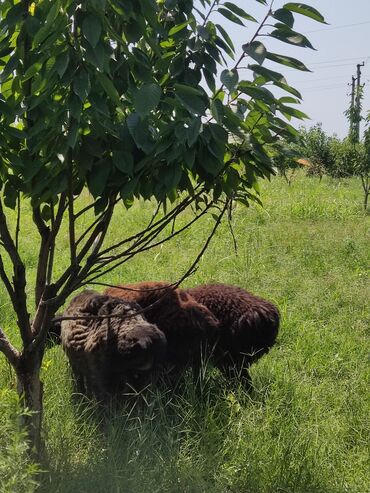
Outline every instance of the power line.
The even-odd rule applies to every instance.
[[[363,59],[367,56],[366,55],[364,56],[359,56],[347,58],[337,59],[323,61],[308,63],[310,65],[315,65],[322,64],[339,62],[353,60]],[[370,58],[370,56],[367,57]]]
[[[309,88],[302,88],[304,89],[299,88],[301,92],[305,92],[310,91],[308,92],[315,91],[331,89],[337,89],[342,88],[340,89],[345,89],[344,84],[333,84],[329,85],[321,86]]]
[[[365,21],[357,23],[342,25],[329,28],[324,28],[316,30],[308,31],[303,34],[309,34],[318,32],[329,31],[345,28],[349,27],[353,27],[355,26],[369,24],[370,22],[370,20],[366,21]]]
[[[346,74],[342,74],[344,75],[340,75],[329,77],[317,79],[303,80],[288,81],[292,84],[298,84],[307,83],[311,84],[317,82],[329,80],[336,80],[340,78],[348,78],[348,75]]]
[[[353,66],[353,63],[347,63],[343,64],[338,64],[323,66],[314,68],[314,72],[316,72],[318,70],[329,69],[333,68],[349,66]],[[297,70],[288,68],[289,69],[285,69],[285,72],[293,72],[297,73]],[[358,60],[357,57],[356,59]],[[308,65],[310,64],[305,64]]]

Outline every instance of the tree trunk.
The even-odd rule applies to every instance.
[[[32,459],[39,463],[44,462],[44,444],[41,431],[42,427],[43,401],[43,384],[40,379],[40,372],[42,357],[42,352],[40,350],[27,354],[22,354],[20,364],[17,370],[18,393],[25,411],[26,411],[22,418],[22,424],[28,435],[30,447],[30,454]]]

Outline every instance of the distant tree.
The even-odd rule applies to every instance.
[[[327,170],[327,174],[335,178],[343,178],[352,176],[357,173],[358,165],[363,159],[364,153],[363,143],[353,143],[348,137],[342,140],[336,139],[332,139],[330,146],[333,159],[331,167]]]
[[[19,350],[12,345],[4,330],[0,329],[0,349],[14,369],[22,402],[31,412],[25,414],[25,422],[33,450],[41,452],[42,383],[40,377],[46,334],[54,315],[72,292],[96,280],[139,253],[168,240],[190,226],[217,204],[219,212],[213,232],[233,199],[246,204],[257,199],[256,179],[270,177],[273,165],[265,145],[282,136],[289,141],[297,133],[284,117],[304,118],[304,114],[288,104],[301,98],[299,92],[288,84],[283,75],[264,66],[270,61],[301,70],[308,69],[297,59],[268,51],[261,40],[270,37],[291,45],[313,48],[308,38],[292,30],[295,13],[321,22],[325,20],[314,8],[300,3],[288,3],[282,8],[273,11],[273,1],[232,67],[220,69],[227,55],[235,59],[235,49],[227,30],[214,21],[213,13],[239,25],[256,19],[233,3],[216,0],[200,0],[196,8],[192,0],[93,0],[85,2],[71,0],[33,1],[3,0],[0,4],[0,188],[0,275],[14,310],[22,343]],[[157,211],[147,228],[114,244],[106,244],[106,238],[113,213],[119,201],[129,208],[137,198],[154,199],[159,203]],[[37,271],[33,310],[26,295],[27,269],[22,253],[23,198],[28,201],[39,238]],[[63,220],[68,223],[70,263],[63,273],[56,274],[54,255]],[[164,232],[167,225],[193,203],[197,212],[195,217],[168,236]],[[82,207],[79,197],[86,187],[93,198],[88,206]],[[248,57],[251,61],[244,79],[240,77],[240,66]],[[271,91],[274,86],[288,93],[289,97],[277,99]],[[86,229],[81,228],[91,210],[96,217]],[[15,210],[15,228],[9,224],[9,209]],[[216,87],[218,73],[222,83]]]
[[[352,99],[349,109],[344,112],[349,122],[348,147],[353,147],[347,153],[351,161],[353,174],[357,174],[361,178],[361,182],[364,194],[364,209],[367,210],[368,200],[370,185],[370,137],[369,132],[370,112],[369,112],[366,120],[368,124],[367,129],[365,130],[362,143],[360,142],[359,129],[359,125],[362,119],[363,121],[362,110],[362,103],[364,95],[364,86],[359,86],[357,90],[356,104],[353,104]]]
[[[334,137],[329,137],[322,128],[322,125],[319,123],[308,129],[301,127],[300,132],[299,144],[302,157],[307,159],[310,163],[308,170],[308,174],[316,175],[320,177],[320,180],[326,172],[330,173],[334,166],[334,156],[332,150],[332,144]]]
[[[287,141],[284,139],[279,139],[272,147],[271,153],[274,165],[277,171],[286,181],[289,186],[291,185],[292,181],[297,170],[301,165],[300,163],[301,159],[301,153],[299,143],[294,141],[292,142]]]

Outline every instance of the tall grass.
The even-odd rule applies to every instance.
[[[49,471],[41,475],[41,492],[144,493],[227,493],[364,493],[368,491],[369,387],[368,341],[369,313],[369,217],[362,212],[360,183],[356,179],[337,181],[325,179],[321,182],[300,175],[289,188],[281,178],[264,184],[262,194],[265,208],[236,208],[232,226],[239,247],[236,255],[228,225],[224,224],[201,261],[199,269],[184,285],[216,281],[237,284],[277,303],[282,313],[282,326],[276,346],[252,368],[253,390],[248,394],[241,388],[232,390],[217,371],[207,367],[201,386],[195,387],[190,377],[185,379],[181,392],[173,393],[163,385],[111,411],[104,420],[94,405],[72,399],[71,377],[66,359],[59,346],[46,353],[43,369],[45,385],[45,430],[50,461]],[[105,278],[110,283],[155,279],[176,280],[189,266],[213,224],[213,219],[207,217],[190,231],[162,247],[134,259]],[[24,441],[14,416],[14,391],[2,390],[2,425],[7,437],[0,444],[5,453],[0,454],[0,486],[0,492],[32,492],[32,469],[25,469]],[[115,215],[111,236],[120,237],[149,220],[152,205],[139,204],[124,215]],[[23,225],[25,232],[23,245],[30,271],[30,298],[36,260],[32,226],[29,219]],[[0,290],[1,322],[6,329],[15,324],[4,291]],[[4,389],[14,385],[14,377],[2,358],[0,362],[0,379]],[[66,263],[67,236],[58,246],[59,271]],[[7,448],[2,443],[17,444]]]

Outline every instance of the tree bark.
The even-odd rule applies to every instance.
[[[40,373],[42,358],[42,351],[39,349],[29,354],[23,353],[16,371],[17,377],[17,388],[25,413],[22,418],[22,424],[27,432],[30,446],[30,454],[32,459],[39,463],[44,462],[45,456],[45,448],[41,432],[42,428],[43,400],[43,384],[40,379]]]

